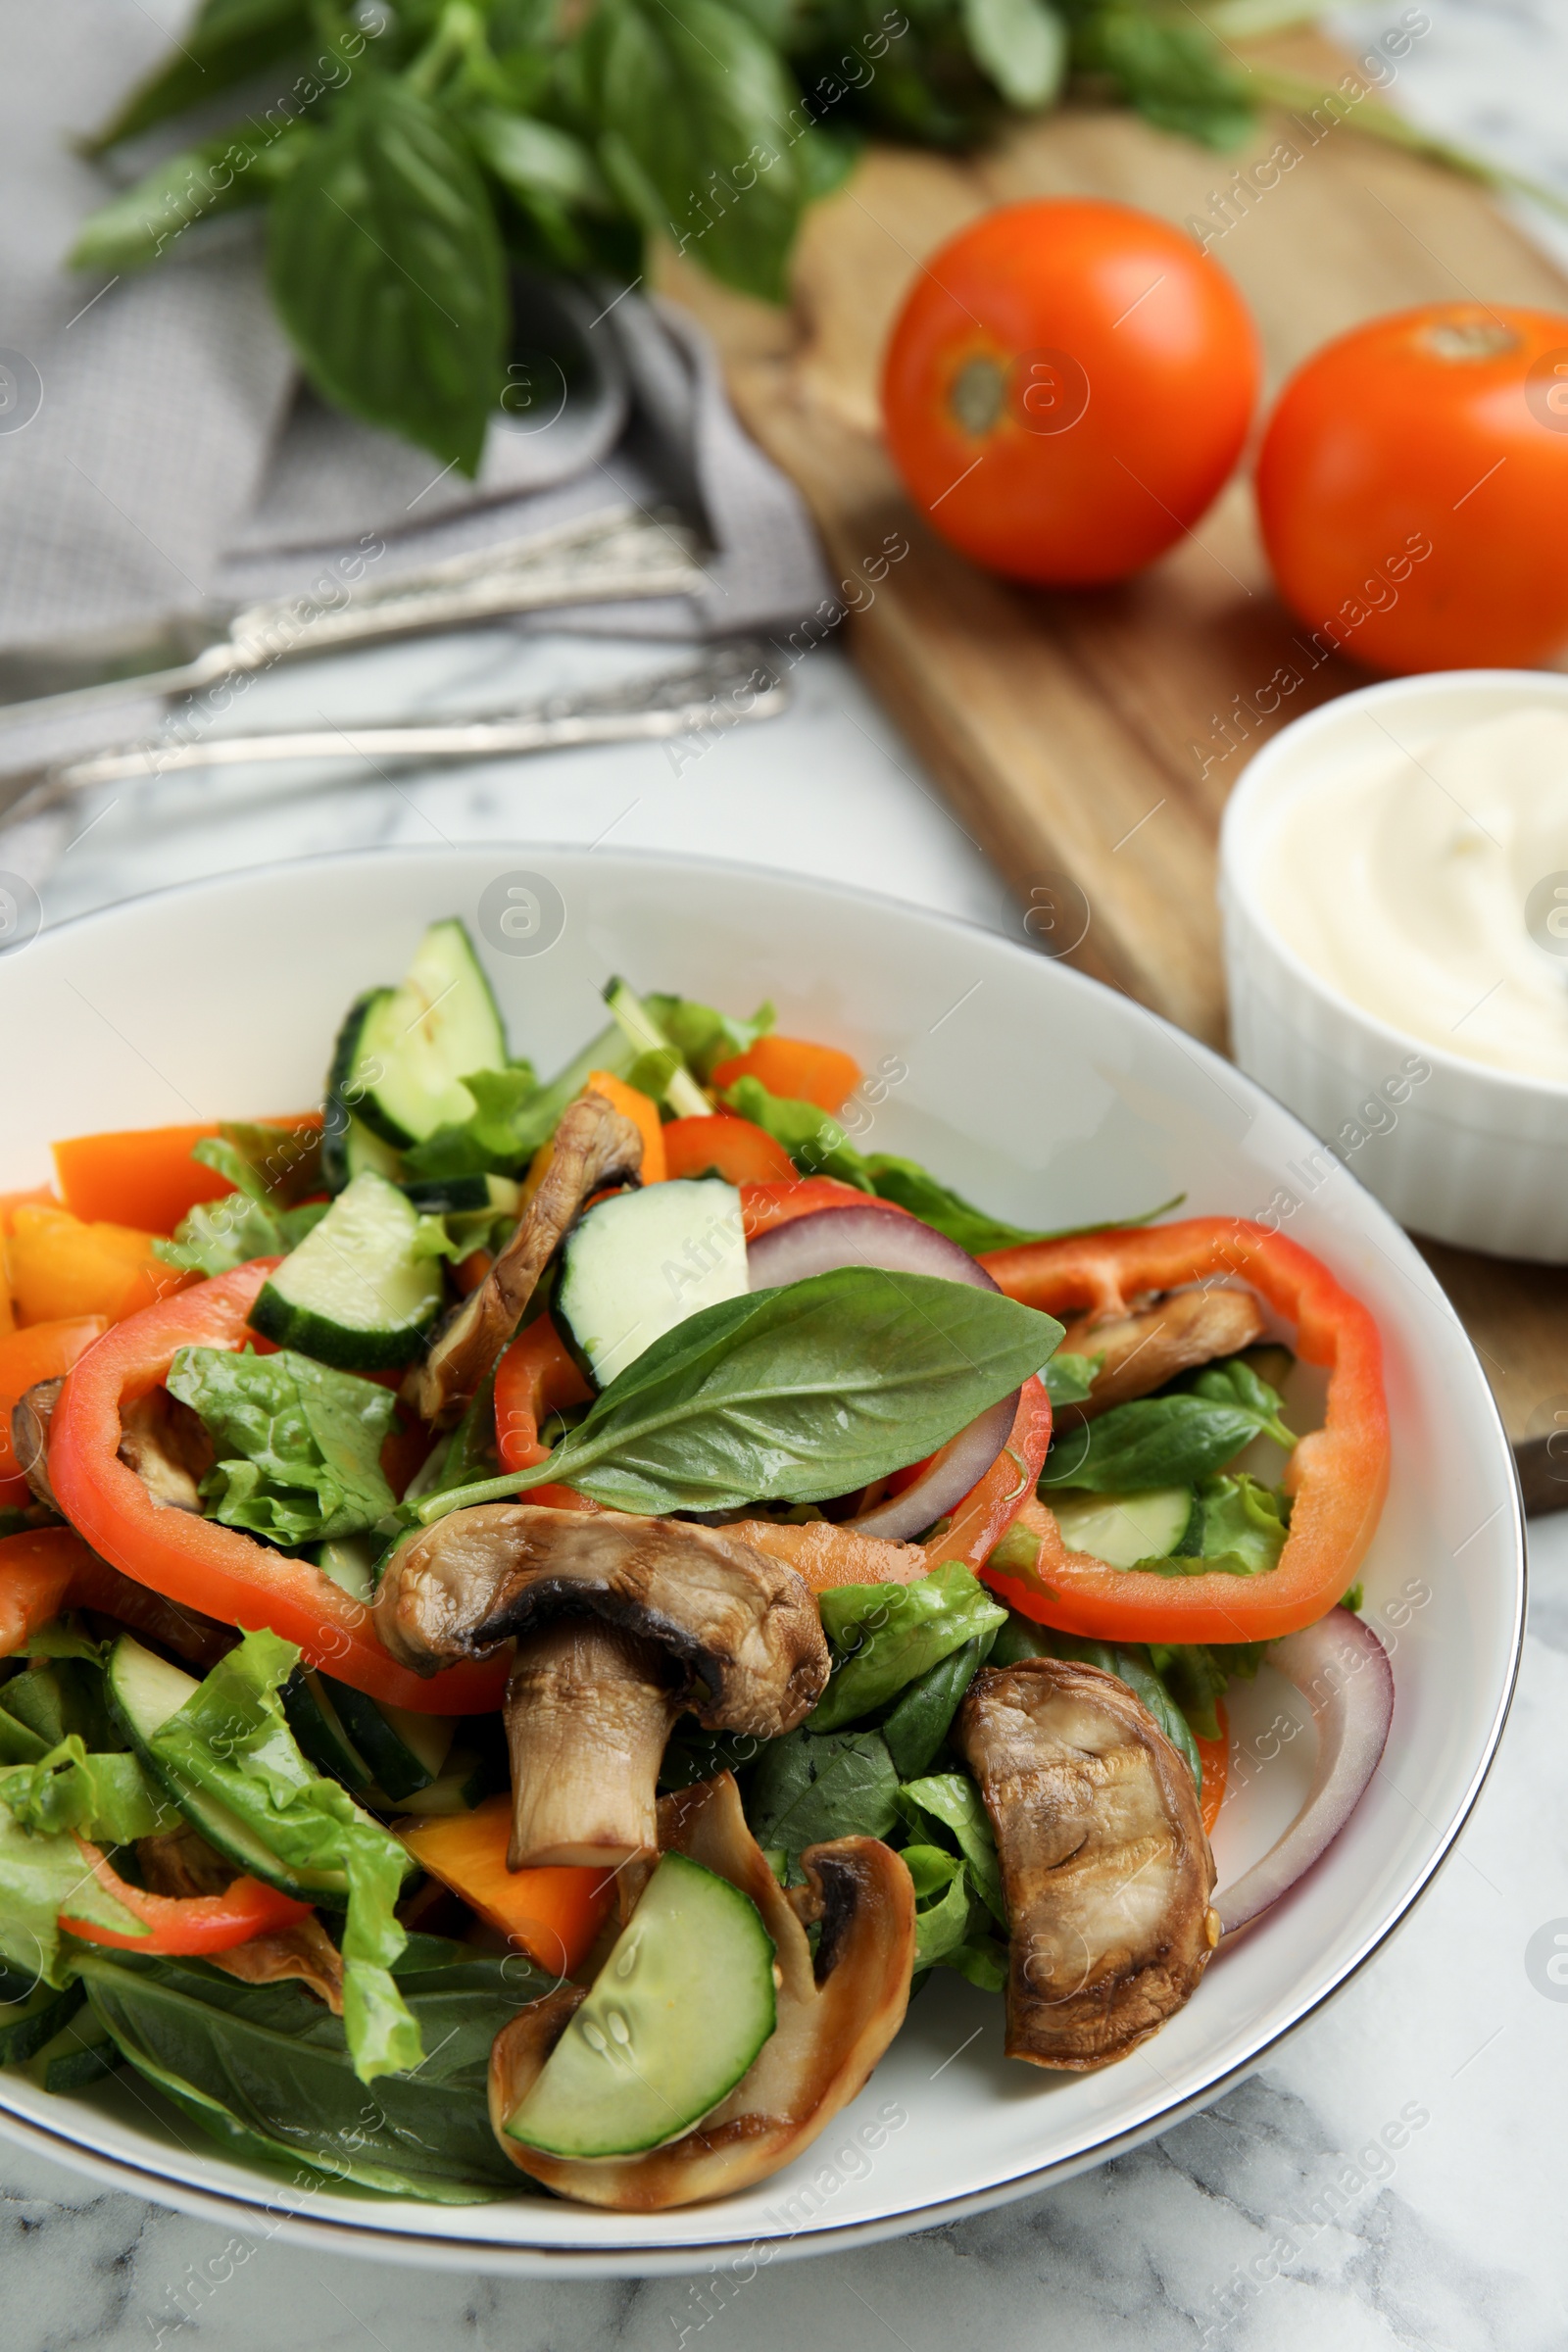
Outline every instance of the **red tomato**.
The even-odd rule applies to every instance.
[[[1259,387],[1259,346],[1250,315],[1230,278],[1186,236],[1159,220],[1116,203],[1072,199],[1004,206],[957,235],[923,268],[895,328],[884,370],[883,410],[890,450],[912,497],[950,543],[987,567],[1037,584],[1087,584],[1120,579],[1155,559],[1200,517],[1238,462]]]
[[[1373,319],[1318,351],[1286,384],[1267,426],[1257,468],[1257,503],[1264,542],[1281,595],[1306,624],[1359,662],[1394,673],[1461,666],[1529,666],[1542,663],[1568,640],[1568,570],[1561,552],[1568,529],[1568,315],[1446,302]]]

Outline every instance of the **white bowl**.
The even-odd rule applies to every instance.
[[[356,991],[400,972],[425,921],[461,912],[482,937],[481,894],[540,868],[563,896],[564,932],[545,954],[485,953],[516,1048],[547,1068],[574,1052],[604,1018],[598,989],[611,971],[744,1010],[772,996],[784,1029],[842,1043],[869,1069],[894,1056],[884,1101],[864,1109],[868,1146],[915,1154],[999,1214],[1051,1226],[1136,1212],[1184,1190],[1192,1213],[1262,1211],[1310,1139],[1247,1078],[1118,995],[1001,938],[896,905],[780,876],[650,858],[512,848],[355,855],[220,878],[63,925],[0,960],[0,1029],[8,1043],[0,1189],[47,1177],[49,1138],[91,1129],[273,1110],[317,1100],[333,1025]],[[1210,1967],[1193,2002],[1145,2049],[1099,2075],[1054,2078],[1002,2057],[1002,2003],[938,1971],[859,2101],[790,2170],[728,2201],[665,2214],[624,2217],[530,2196],[458,2209],[291,2186],[228,2157],[133,2079],[66,2099],[0,2073],[0,2129],[106,2181],[245,2228],[387,2259],[559,2276],[677,2271],[730,2262],[737,2284],[769,2260],[936,2225],[1056,2180],[1129,2147],[1218,2093],[1326,1999],[1378,1947],[1439,1865],[1473,1803],[1499,1735],[1514,1677],[1524,1607],[1522,1528],[1510,1457],[1479,1364],[1434,1278],[1384,1211],[1344,1176],[1300,1205],[1288,1229],[1368,1302],[1384,1330],[1395,1446],[1390,1500],[1365,1569],[1369,1618],[1393,1648],[1397,1703],[1385,1761],[1345,1833],[1275,1911]],[[1291,1688],[1267,1669],[1239,1694],[1232,1723],[1250,1765],[1215,1832],[1222,1882],[1262,1853],[1299,1805],[1314,1745]]]
[[[1220,889],[1233,1053],[1239,1065],[1303,1120],[1322,1144],[1288,1170],[1288,1190],[1310,1194],[1342,1159],[1404,1225],[1443,1241],[1492,1253],[1560,1263],[1568,1260],[1568,1084],[1492,1069],[1381,1021],[1319,976],[1270,923],[1265,890],[1282,816],[1343,764],[1388,749],[1390,738],[1412,747],[1441,733],[1530,706],[1568,710],[1568,676],[1533,671],[1474,670],[1401,678],[1349,693],[1288,725],[1250,760],[1227,805],[1221,833]],[[1412,1087],[1401,1068],[1413,1054],[1431,1074]]]

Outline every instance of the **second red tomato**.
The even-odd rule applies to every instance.
[[[1049,200],[1001,208],[959,234],[926,264],[895,327],[884,370],[883,407],[889,447],[910,494],[941,534],[980,564],[1033,584],[1076,585],[1118,580],[1157,558],[1202,515],[1237,464],[1258,392],[1260,356],[1252,320],[1231,279],[1177,229],[1133,208],[1096,200]]]

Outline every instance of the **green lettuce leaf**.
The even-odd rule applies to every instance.
[[[397,1409],[390,1390],[285,1348],[264,1357],[255,1353],[188,1347],[175,1354],[167,1381],[170,1392],[200,1414],[220,1457],[199,1490],[209,1516],[289,1547],[368,1530],[393,1508],[396,1499],[379,1467],[379,1451]]]
[[[466,1122],[442,1127],[404,1152],[404,1171],[410,1179],[426,1180],[491,1173],[512,1173],[523,1165],[545,1136],[534,1134],[535,1120],[523,1121],[523,1111],[541,1093],[533,1066],[520,1060],[499,1070],[483,1070],[466,1074],[462,1082],[476,1105]]]
[[[1164,1575],[1218,1573],[1251,1576],[1276,1568],[1288,1535],[1289,1505],[1283,1494],[1246,1474],[1215,1475],[1200,1481],[1198,1490],[1203,1512],[1201,1548],[1198,1554],[1145,1559],[1138,1566]]]
[[[121,1845],[178,1825],[180,1815],[152,1784],[135,1757],[128,1753],[90,1753],[77,1734],[71,1734],[41,1759],[0,1770],[0,1802],[23,1829],[38,1837],[74,1830],[95,1842]]]
[[[1004,1624],[1007,1612],[961,1563],[946,1562],[910,1586],[860,1585],[825,1591],[819,1597],[823,1627],[839,1652],[845,1653],[810,1720],[817,1734],[834,1731],[886,1705],[895,1695],[956,1650]]]
[[[906,1784],[900,1790],[900,1811],[917,1824],[937,1824],[951,1835],[987,1910],[1005,1934],[1007,1922],[995,1838],[979,1788],[967,1774],[956,1770]]]
[[[0,1806],[0,1957],[9,1971],[32,1983],[64,1984],[72,1963],[63,1947],[58,1922],[62,1912],[123,1935],[138,1936],[146,1933],[144,1925],[99,1887],[73,1834],[64,1830],[40,1834],[24,1829],[8,1807]]]
[[[227,1179],[236,1188],[231,1194],[195,1206],[178,1225],[172,1241],[155,1240],[155,1254],[173,1266],[212,1277],[262,1256],[282,1255],[293,1250],[327,1210],[325,1202],[287,1206],[288,1193],[297,1179],[301,1156],[291,1130],[237,1127],[230,1137],[199,1140],[190,1155]],[[266,1152],[270,1133],[282,1140],[271,1149],[280,1165],[276,1192],[265,1164],[257,1165],[256,1152]]]
[[[344,2027],[356,2073],[363,2082],[420,2062],[420,2034],[390,1974],[407,1938],[393,1912],[404,1877],[415,1866],[399,1840],[359,1807],[344,1788],[311,1769],[288,1728],[278,1691],[301,1658],[297,1646],[263,1629],[252,1632],[211,1671],[186,1704],[155,1732],[151,1743],[155,1760],[222,1799],[289,1868],[342,1871],[348,1880],[347,1915],[341,1946],[344,1963]]]
[[[966,1938],[971,1901],[963,1858],[932,1845],[910,1844],[901,1851],[913,1883],[916,1896],[915,1970],[942,1963]]]
[[[874,1191],[864,1159],[838,1121],[809,1102],[774,1096],[760,1080],[747,1073],[723,1092],[723,1103],[764,1130],[780,1144],[801,1174],[831,1176],[870,1195]]]
[[[669,995],[649,994],[642,1001],[662,1032],[679,1054],[697,1081],[706,1086],[718,1063],[742,1055],[775,1025],[775,1009],[769,1002],[760,1005],[749,1021],[740,1020],[702,1004]]]
[[[1219,1729],[1216,1706],[1232,1678],[1253,1679],[1267,1652],[1267,1642],[1217,1645],[1149,1644],[1148,1657],[1193,1731],[1201,1738],[1218,1738]]]

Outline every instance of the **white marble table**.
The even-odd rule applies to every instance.
[[[1556,2352],[1568,2338],[1568,2235],[1562,2220],[1562,2117],[1568,2113],[1568,1992],[1526,1973],[1530,1939],[1568,1908],[1568,1515],[1535,1523],[1530,1631],[1515,1712],[1492,1778],[1453,1857],[1397,1937],[1254,2079],[1138,2153],[985,2218],[879,2248],[764,2270],[744,2289],[680,2279],[555,2285],[414,2271],[246,2239],[94,2185],[0,2142],[0,2340],[13,2352],[158,2352],[159,2346],[407,2352],[466,2344],[507,2352],[795,2352],[798,2346],[1072,2345],[1075,2352],[1295,2351]],[[800,665],[797,709],[773,726],[731,733],[680,772],[663,750],[628,747],[412,783],[229,776],[100,794],[43,893],[50,920],[205,872],[364,842],[474,840],[672,847],[855,882],[1006,929],[1018,914],[831,644]],[[1568,0],[1428,0],[1434,27],[1413,52],[1402,95],[1425,119],[1568,182],[1559,105],[1568,54]],[[358,716],[534,690],[627,660],[628,651],[496,634],[275,676],[249,699],[254,721]]]

